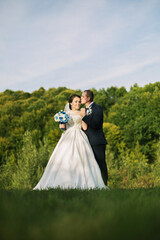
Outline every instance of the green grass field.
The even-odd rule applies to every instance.
[[[104,190],[92,190],[88,191],[72,190],[60,190],[60,189],[44,191],[23,191],[13,190],[8,191],[0,190],[0,239],[22,239],[39,239],[37,240],[46,239],[46,240],[53,239],[79,239],[83,240],[88,239],[124,239],[133,240],[142,239],[147,239],[151,240],[156,239],[160,239],[160,191],[159,187],[154,189],[141,189],[133,190],[115,189],[110,191]]]

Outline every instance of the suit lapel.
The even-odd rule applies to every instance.
[[[93,102],[93,103],[90,108],[91,108],[91,109],[95,107],[95,102]]]

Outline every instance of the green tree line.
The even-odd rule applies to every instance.
[[[105,88],[97,90],[93,89],[95,102],[103,107],[104,115],[104,131],[108,143],[106,151],[106,160],[108,165],[110,178],[109,185],[115,187],[138,187],[157,186],[159,182],[160,169],[156,167],[160,165],[160,145],[159,141],[160,125],[160,83],[146,85],[145,87],[140,87],[136,84],[128,91],[123,87],[119,88],[115,87]],[[69,89],[65,87],[53,88],[46,90],[42,86],[40,89],[31,93],[20,91],[7,90],[0,94],[0,184],[2,188],[32,188],[39,179],[43,172],[50,155],[58,141],[62,133],[54,119],[54,115],[64,107],[70,96],[74,93],[81,95],[82,91]]]

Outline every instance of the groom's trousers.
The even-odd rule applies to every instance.
[[[108,174],[107,165],[105,159],[105,153],[106,145],[104,144],[102,145],[92,145],[93,153],[94,151],[95,158],[100,168],[102,177],[105,184],[106,186],[107,184],[108,178]]]

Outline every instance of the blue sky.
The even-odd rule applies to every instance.
[[[132,85],[136,83],[140,86],[160,81],[160,0],[65,0],[0,0],[0,92],[7,89],[28,91],[31,92],[42,87],[46,89],[53,87],[65,86],[72,89],[103,88],[107,88],[113,86],[119,87],[124,86],[129,90]]]

